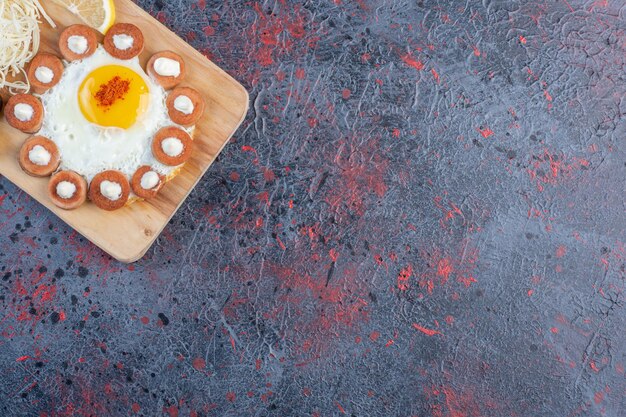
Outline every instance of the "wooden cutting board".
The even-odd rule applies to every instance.
[[[187,66],[187,76],[184,84],[193,87],[204,96],[207,106],[206,112],[196,128],[194,154],[179,175],[165,185],[157,198],[148,202],[138,202],[115,212],[106,212],[89,203],[74,211],[64,211],[57,208],[50,202],[46,192],[48,179],[33,178],[23,172],[17,161],[18,152],[24,140],[29,136],[10,127],[2,114],[0,121],[0,173],[45,206],[78,232],[115,258],[126,263],[134,262],[142,257],[160,234],[170,219],[193,189],[240,125],[247,113],[249,97],[245,88],[218,67],[130,0],[116,0],[117,17],[116,22],[132,22],[142,29],[145,39],[145,50],[140,57],[143,67],[151,55],[162,50],[172,50],[183,57]],[[52,52],[60,56],[57,44],[60,31],[69,24],[80,23],[77,17],[50,2],[43,2],[48,13],[57,24],[57,29],[50,28],[48,24],[42,22],[42,51]],[[6,102],[7,95],[3,90],[2,95]]]

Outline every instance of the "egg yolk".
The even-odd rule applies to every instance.
[[[134,71],[127,67],[116,65],[110,65],[98,68],[89,74],[82,83],[78,92],[79,105],[84,116],[90,122],[105,127],[116,127],[127,129],[133,125],[139,116],[146,112],[149,102],[149,89],[142,77]]]

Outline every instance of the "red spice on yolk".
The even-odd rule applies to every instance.
[[[101,84],[98,90],[94,96],[99,107],[109,108],[118,100],[123,100],[125,96],[129,91],[131,81],[127,79],[125,80],[119,76],[115,76],[106,83]]]

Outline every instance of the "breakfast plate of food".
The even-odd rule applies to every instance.
[[[0,1],[0,27],[16,33],[0,55],[0,95],[3,105],[0,123],[0,173],[41,203],[81,234],[121,262],[134,262],[143,256],[243,121],[247,112],[249,99],[245,88],[213,63],[129,0],[53,0],[42,4],[35,0]]]

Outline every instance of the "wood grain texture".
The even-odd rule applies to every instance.
[[[17,157],[23,141],[29,136],[10,127],[3,116],[0,122],[0,173],[49,209],[78,232],[119,261],[129,263],[140,259],[150,247],[237,129],[247,113],[249,99],[247,91],[235,80],[159,22],[129,0],[116,0],[117,22],[132,22],[141,28],[146,38],[145,49],[139,59],[144,66],[152,54],[165,49],[174,51],[184,58],[188,69],[184,85],[191,86],[200,92],[206,100],[207,108],[203,117],[196,127],[194,154],[177,177],[165,185],[157,198],[148,202],[138,202],[115,212],[106,212],[89,203],[74,211],[64,211],[57,208],[50,202],[46,192],[48,179],[33,178],[24,173],[19,166]],[[42,23],[42,50],[59,54],[57,43],[59,33],[66,26],[78,22],[77,18],[62,8],[48,2],[45,8],[59,26],[56,30]]]

